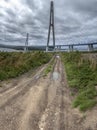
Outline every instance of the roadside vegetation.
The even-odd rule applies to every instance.
[[[72,92],[72,96],[76,97],[75,98],[73,102],[73,107],[80,107],[78,108],[82,111],[85,111],[93,107],[97,104],[97,73],[97,57],[95,60],[95,55],[93,56],[90,55],[92,54],[85,54],[78,52],[72,52],[68,53],[62,53],[62,59],[64,63],[67,75],[68,83],[70,87]]]
[[[29,52],[25,53],[21,52],[0,52],[0,79],[1,81],[9,78],[13,78],[18,76],[24,73],[30,71],[28,70],[33,70],[42,65],[48,63],[51,59],[53,54],[49,53],[44,53],[46,52],[37,51],[39,52]]]
[[[53,67],[54,63],[55,59],[54,61],[55,57],[53,57],[51,61],[48,65],[46,69],[44,71],[44,76],[43,74],[44,77],[48,75],[48,72],[49,74],[52,70],[53,72]]]

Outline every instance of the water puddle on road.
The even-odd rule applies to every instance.
[[[58,72],[53,72],[53,80],[58,80],[60,75],[59,74]]]

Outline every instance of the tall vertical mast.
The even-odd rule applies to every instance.
[[[27,33],[27,35],[25,45],[25,51],[29,50],[28,49],[28,45],[29,33]]]
[[[55,36],[54,23],[54,3],[55,2],[51,1],[50,10],[50,16],[49,29],[48,34],[47,47],[49,47],[50,36],[51,30],[52,28],[53,38],[53,46],[55,49]]]

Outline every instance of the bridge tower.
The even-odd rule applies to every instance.
[[[55,2],[51,1],[50,6],[50,15],[49,28],[48,33],[47,46],[46,50],[47,52],[49,48],[50,36],[51,30],[52,28],[53,38],[53,49],[55,49],[55,35],[54,22],[54,3]]]
[[[29,37],[29,33],[27,33],[25,44],[24,52],[25,50],[25,52],[28,51],[28,43]]]

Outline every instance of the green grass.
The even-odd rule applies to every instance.
[[[47,67],[44,71],[44,77],[48,75],[48,73],[52,71],[53,70],[54,58],[53,58],[49,65]]]
[[[77,95],[75,99],[74,98],[73,107],[80,107],[78,108],[82,111],[86,111],[86,110],[91,108],[97,104],[97,101],[95,97],[97,96],[97,89],[96,91],[95,87],[97,84],[97,68],[95,68],[95,69],[90,67],[91,65],[90,61],[86,60],[85,59],[82,63],[81,61],[82,55],[84,55],[79,52],[74,52],[70,53],[62,53],[62,59],[64,63],[66,70],[68,81],[69,86],[73,89],[75,90],[76,88],[76,95]]]
[[[45,69],[44,74],[44,76],[48,76],[47,75],[50,71],[51,73],[52,67],[51,65],[47,65],[49,66]]]
[[[4,80],[9,78],[13,78],[18,76],[24,73],[30,71],[28,70],[33,70],[42,65],[48,63],[51,59],[53,55],[53,54],[41,52],[37,51],[39,52],[29,52],[25,53],[19,52],[0,52],[0,80]]]
[[[74,101],[73,104],[74,107],[78,107],[79,105],[79,109],[82,111],[84,111],[90,108],[91,108],[97,104],[97,100],[94,98],[97,96],[97,92],[94,87],[90,88],[89,88],[84,91],[80,92],[79,94]]]

